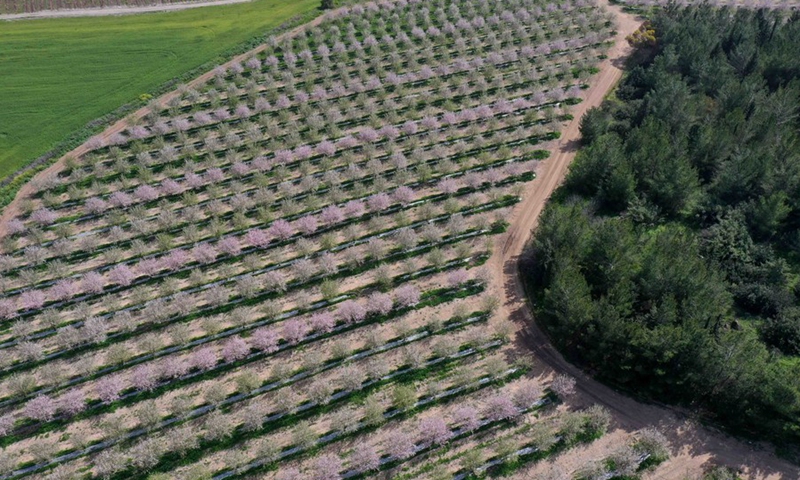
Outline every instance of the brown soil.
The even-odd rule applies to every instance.
[[[630,49],[624,38],[639,27],[641,21],[602,0],[600,4],[614,15],[617,25],[616,45],[609,51],[609,58],[600,65],[600,72],[593,79],[584,99],[573,111],[575,119],[566,126],[551,158],[543,162],[536,180],[530,183],[521,203],[517,206],[509,219],[511,225],[506,233],[497,242],[498,248],[489,263],[493,276],[493,284],[502,300],[500,315],[513,319],[520,330],[517,341],[519,348],[533,351],[538,362],[537,369],[544,376],[560,373],[566,373],[578,379],[578,394],[568,401],[569,406],[577,408],[592,404],[599,404],[608,408],[614,415],[614,427],[630,433],[651,425],[661,428],[672,443],[673,457],[658,468],[650,477],[659,479],[684,478],[688,474],[697,474],[707,467],[717,464],[739,468],[747,478],[798,478],[799,469],[776,457],[767,446],[748,444],[687,420],[686,414],[674,409],[641,403],[617,392],[593,379],[565,360],[535,323],[529,309],[518,272],[517,261],[550,195],[563,180],[578,147],[580,119],[590,108],[599,106],[606,95],[621,78],[624,62]]]

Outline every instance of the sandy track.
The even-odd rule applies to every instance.
[[[156,5],[140,6],[122,6],[94,8],[51,10],[14,14],[4,14],[0,15],[0,20],[10,21],[17,20],[52,18],[93,17],[121,15],[125,15],[146,13],[175,11],[202,7],[226,5],[250,2],[251,0],[211,0],[207,1],[188,2]]]
[[[564,359],[549,342],[546,336],[534,322],[526,301],[517,266],[518,259],[549,197],[563,180],[578,147],[580,119],[590,108],[599,106],[606,95],[621,78],[624,61],[630,49],[624,37],[638,28],[640,21],[604,0],[600,0],[601,4],[615,15],[618,33],[608,58],[600,66],[600,73],[592,79],[592,85],[583,101],[573,110],[574,118],[565,128],[552,156],[541,164],[537,179],[531,183],[509,220],[511,227],[497,243],[497,248],[489,263],[493,276],[494,287],[501,299],[501,314],[514,321],[519,329],[518,349],[533,351],[537,361],[537,373],[547,376],[557,373],[567,373],[578,379],[578,394],[569,401],[569,406],[577,408],[594,404],[604,405],[614,414],[613,428],[630,433],[648,426],[656,426],[663,430],[672,443],[673,457],[658,468],[650,477],[659,479],[686,478],[700,473],[709,466],[720,464],[736,467],[748,478],[771,479],[796,479],[800,474],[800,470],[775,456],[764,445],[750,445],[716,431],[697,425],[678,410],[638,402],[592,379]]]

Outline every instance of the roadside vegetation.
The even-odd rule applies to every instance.
[[[571,358],[610,383],[647,398],[690,406],[737,431],[771,439],[783,446],[797,444],[800,425],[800,289],[797,285],[800,271],[800,99],[800,24],[795,16],[762,10],[672,6],[658,12],[644,29],[655,33],[653,42],[646,33],[632,37],[640,46],[628,76],[602,108],[589,112],[582,124],[583,145],[564,184],[546,210],[521,267],[535,305],[536,315],[554,343]]]

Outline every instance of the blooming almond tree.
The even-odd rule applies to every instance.
[[[366,318],[367,310],[359,303],[353,300],[346,300],[340,304],[337,310],[337,316],[346,323],[350,324],[360,322]]]
[[[369,313],[380,315],[386,315],[393,309],[393,302],[390,295],[380,292],[376,292],[367,297],[366,308]]]
[[[452,436],[452,433],[443,418],[436,416],[430,416],[420,420],[418,427],[418,437],[421,444],[425,446],[438,445],[442,445],[448,442]]]
[[[564,374],[560,374],[554,378],[550,386],[550,388],[558,397],[563,399],[574,394],[575,392],[576,380],[571,376]]]
[[[271,328],[263,327],[254,331],[250,338],[253,347],[260,351],[267,353],[275,353],[278,349],[279,336]]]
[[[108,404],[120,399],[120,394],[124,387],[124,382],[121,376],[115,375],[101,377],[95,384],[95,392],[100,400],[104,403]]]
[[[380,466],[380,457],[374,446],[369,443],[362,441],[356,445],[349,458],[349,464],[351,469],[358,473],[363,474],[372,471],[378,470]]]
[[[402,307],[409,307],[419,304],[421,297],[421,293],[417,287],[413,285],[403,285],[395,290],[395,302]]]
[[[416,447],[411,435],[401,430],[397,430],[388,433],[384,441],[384,449],[387,454],[398,460],[404,460],[413,456],[416,452]]]
[[[234,336],[226,342],[222,350],[222,357],[227,362],[234,362],[245,358],[250,352],[250,348],[245,340],[238,336]]]
[[[501,392],[489,398],[486,402],[484,410],[485,417],[492,421],[507,420],[513,419],[519,415],[519,411],[509,396],[503,392]]]
[[[478,410],[473,407],[468,405],[464,405],[455,410],[453,414],[453,420],[464,432],[470,432],[475,430],[480,427],[480,419]]]
[[[309,477],[312,480],[338,480],[342,478],[341,474],[342,462],[338,456],[331,454],[323,454],[315,459],[313,462],[313,467]]]
[[[24,415],[36,421],[49,421],[53,419],[56,413],[57,405],[55,401],[51,397],[44,395],[40,395],[27,402],[24,409]]]

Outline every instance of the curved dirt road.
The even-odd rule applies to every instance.
[[[614,420],[612,428],[632,433],[647,426],[658,426],[672,442],[673,457],[650,475],[657,479],[691,478],[710,466],[718,464],[737,468],[746,478],[793,479],[799,478],[800,470],[770,453],[767,446],[749,445],[716,431],[695,424],[677,410],[641,403],[619,393],[592,379],[564,359],[549,342],[544,334],[533,321],[518,274],[517,261],[549,197],[562,181],[576,152],[579,133],[580,119],[588,109],[599,106],[606,95],[621,78],[623,63],[630,50],[624,38],[637,29],[641,22],[605,0],[599,3],[614,15],[618,32],[614,46],[608,53],[609,58],[600,65],[600,73],[593,78],[584,99],[573,111],[574,118],[562,131],[561,140],[555,145],[552,156],[540,165],[536,180],[530,183],[521,203],[513,210],[508,231],[496,244],[496,250],[488,265],[492,272],[494,287],[502,300],[499,314],[503,317],[511,319],[519,329],[517,342],[522,354],[532,350],[536,357],[538,373],[547,376],[557,373],[566,373],[578,379],[578,393],[568,401],[570,407],[578,408],[594,404],[605,405],[613,414]]]

